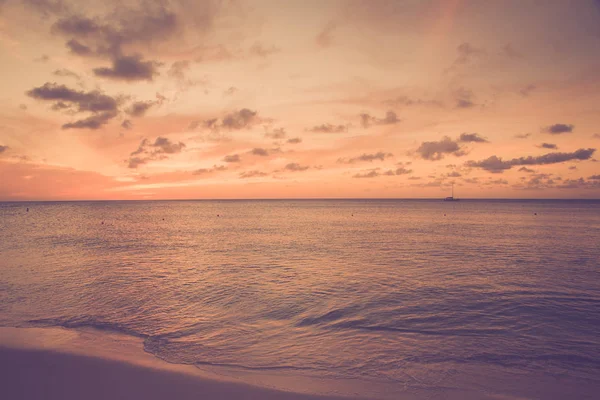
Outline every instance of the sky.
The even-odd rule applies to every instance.
[[[441,198],[449,195],[453,184],[456,198],[600,198],[600,39],[600,0],[315,0],[293,1],[265,0],[180,0],[148,1],[0,0],[0,64],[3,72],[0,99],[0,200],[307,198]]]

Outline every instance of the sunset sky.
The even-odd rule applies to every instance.
[[[190,0],[140,1],[0,0],[0,63],[3,72],[0,99],[0,200],[151,199],[209,198],[338,198],[359,197],[440,198],[449,195],[452,182],[459,198],[600,198],[600,51],[600,0],[414,0],[194,1]]]

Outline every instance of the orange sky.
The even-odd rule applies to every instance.
[[[109,1],[97,3],[63,0],[0,0],[0,55],[3,83],[0,93],[0,200],[148,199],[189,198],[446,197],[453,182],[457,196],[479,198],[600,198],[600,183],[600,77],[600,1],[529,0],[483,1],[468,0],[222,1]]]

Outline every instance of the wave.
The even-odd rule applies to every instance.
[[[67,317],[45,318],[29,320],[27,321],[26,325],[49,327],[55,327],[57,326],[71,329],[84,328],[91,328],[103,331],[125,334],[131,336],[147,339],[150,335],[143,333],[119,323],[106,321],[93,316],[85,315],[74,317]]]

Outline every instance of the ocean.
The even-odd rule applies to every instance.
[[[306,392],[324,382],[339,382],[335,392],[377,399],[400,399],[405,394],[420,398],[443,398],[461,392],[476,398],[533,398],[537,399],[594,398],[600,390],[600,201],[516,200],[463,200],[457,203],[434,200],[235,200],[227,201],[133,201],[0,203],[0,327],[50,327],[118,333],[141,338],[145,351],[171,363],[189,364],[243,379],[251,375],[254,382],[268,382],[269,375],[304,381]]]

